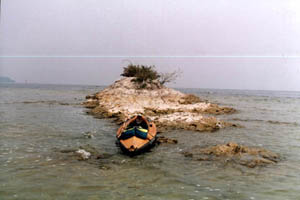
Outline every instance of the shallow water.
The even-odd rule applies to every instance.
[[[123,155],[115,144],[115,133],[118,127],[111,120],[103,119],[97,119],[85,114],[86,109],[78,104],[84,100],[86,95],[101,90],[103,87],[89,86],[77,86],[18,84],[0,84],[0,199],[134,199],[264,199],[300,199],[300,160],[299,156],[300,150],[300,93],[294,92],[219,90],[191,89],[180,89],[185,92],[197,94],[202,98],[226,106],[230,106],[239,110],[236,114],[220,116],[224,120],[241,124],[246,128],[229,128],[212,133],[200,133],[188,131],[173,131],[163,135],[178,140],[178,145],[165,144],[155,147],[151,152],[132,158]],[[225,143],[230,141],[234,141],[247,146],[261,146],[281,155],[281,160],[278,164],[251,169],[244,167],[228,164],[211,162],[197,162],[184,157],[181,152],[194,145],[206,146]],[[107,154],[107,158],[98,160],[94,162],[78,161],[58,151],[64,149],[77,148],[86,143]],[[83,137],[83,132],[91,131],[95,134],[95,139],[87,139]]]

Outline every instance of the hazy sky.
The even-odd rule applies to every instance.
[[[174,86],[182,87],[253,89],[290,90],[300,90],[300,0],[294,0],[146,0],[100,0],[2,0],[0,39],[0,75],[10,76],[19,82],[60,83],[71,84],[109,84],[118,77],[126,63],[122,61],[128,56],[152,56],[148,58],[128,58],[134,63],[155,65],[159,71],[169,71],[180,67],[184,73]],[[110,56],[106,58],[61,58],[64,56]],[[190,56],[221,56],[220,58],[199,58]],[[34,56],[54,56],[51,58],[44,57],[39,58]],[[268,56],[265,58],[255,58],[255,56]],[[15,58],[9,58],[4,56],[18,56]],[[273,56],[283,56],[283,58],[274,58]],[[235,56],[252,56],[239,58]],[[163,58],[158,56],[171,56]],[[226,58],[222,56],[233,56]],[[298,58],[288,56],[299,56]]]

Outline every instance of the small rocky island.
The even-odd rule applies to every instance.
[[[228,107],[222,107],[204,100],[193,94],[185,94],[179,91],[166,87],[163,83],[173,80],[175,73],[163,74],[159,74],[150,66],[130,65],[124,68],[123,77],[105,89],[97,93],[86,96],[86,102],[84,102],[85,107],[90,109],[87,113],[99,118],[115,118],[116,123],[120,124],[133,115],[140,114],[147,116],[157,125],[159,133],[173,129],[180,129],[203,132],[213,132],[226,127],[242,127],[239,125],[223,121],[217,118],[218,115],[236,113],[236,109]],[[275,163],[278,159],[278,155],[272,153],[268,151],[260,150],[256,150],[233,143],[229,144],[222,144],[212,147],[208,147],[204,149],[192,148],[189,152],[185,152],[183,156],[198,158],[195,160],[211,160],[216,161],[218,157],[233,158],[232,161],[242,156],[251,154],[251,159],[246,162],[240,158],[238,164],[245,165],[249,167],[253,167],[260,165]],[[161,141],[169,141],[167,138]],[[227,153],[219,153],[223,151]]]
[[[210,103],[192,94],[185,94],[179,91],[164,86],[163,82],[157,78],[153,79],[149,78],[143,78],[143,81],[137,81],[137,77],[132,77],[128,76],[118,80],[107,88],[95,94],[86,96],[87,100],[84,104],[86,107],[91,109],[88,113],[100,118],[116,118],[119,123],[124,121],[133,115],[140,114],[145,115],[155,122],[160,132],[161,131],[172,129],[181,129],[197,131],[213,131],[230,126],[237,126],[237,125],[222,121],[213,115],[228,114],[235,113],[235,109],[227,107],[221,107],[215,104]],[[153,70],[150,66],[148,70]]]

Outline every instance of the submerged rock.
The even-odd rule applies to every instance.
[[[179,142],[175,139],[168,138],[164,136],[159,136],[157,139],[158,144],[166,143],[167,144],[176,144]]]
[[[87,113],[99,118],[116,118],[116,123],[121,123],[133,115],[140,114],[146,115],[158,125],[159,131],[162,131],[168,129],[182,129],[198,131],[213,131],[230,126],[238,126],[233,124],[221,121],[214,116],[204,116],[210,114],[218,115],[219,114],[230,114],[235,112],[235,109],[226,107],[220,107],[216,104],[212,104],[192,94],[185,94],[176,90],[160,85],[157,81],[153,86],[149,86],[144,89],[140,89],[133,80],[133,78],[126,77],[119,80],[107,88],[95,94],[86,96],[87,100],[84,104],[86,107],[92,109]]]
[[[102,170],[108,170],[123,163],[124,162],[117,162],[111,158],[113,158],[114,154],[112,154],[106,153],[101,151],[89,144],[86,145],[83,145],[75,148],[61,149],[57,149],[55,148],[53,153],[51,157],[52,157],[51,161],[53,165],[67,165],[73,163],[82,162],[90,164]]]
[[[83,134],[84,138],[91,139],[95,137],[93,133],[91,132],[86,132]]]
[[[77,103],[73,103],[63,102],[55,100],[40,100],[38,101],[29,101],[17,102],[13,102],[16,103],[31,104],[41,104],[56,105],[80,105]]]
[[[61,153],[73,153],[77,151],[77,149],[64,149],[59,151]]]
[[[205,148],[197,146],[192,147],[190,150],[183,152],[183,156],[192,158],[193,160],[202,161],[220,161],[234,163],[252,168],[259,166],[264,166],[270,164],[276,164],[279,160],[279,155],[265,149],[256,147],[249,147],[240,145],[236,143],[229,143],[227,144],[214,146]]]
[[[78,147],[80,148],[72,149],[67,149],[59,150],[60,154],[61,153],[67,154],[69,158],[74,158],[78,160],[95,160],[104,158],[108,157],[108,155],[104,153],[100,153],[96,148],[90,145],[86,145],[82,146]]]

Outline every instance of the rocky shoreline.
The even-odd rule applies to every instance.
[[[141,114],[146,116],[154,122],[158,128],[159,133],[176,129],[180,129],[201,132],[213,132],[223,128],[230,127],[241,128],[241,125],[223,121],[217,118],[218,115],[231,114],[236,112],[235,108],[225,107],[221,107],[216,104],[209,103],[207,100],[203,100],[192,94],[185,94],[176,90],[161,85],[157,82],[152,83],[142,90],[133,82],[133,78],[127,77],[117,81],[105,89],[95,94],[86,96],[86,101],[82,104],[89,109],[87,113],[92,115],[97,118],[114,118],[116,123],[120,124],[129,118],[134,115]],[[251,168],[277,163],[279,160],[279,155],[273,153],[262,148],[242,146],[233,142],[227,144],[223,144],[207,147],[192,147],[183,153],[184,156],[199,161],[212,161],[233,163]],[[158,139],[158,144],[164,143],[173,144],[177,144],[179,141],[161,136]]]
[[[222,121],[215,117],[216,115],[229,114],[236,112],[235,108],[221,107],[215,104],[210,103],[192,94],[185,94],[175,90],[156,83],[154,89],[139,89],[133,81],[132,83],[132,78],[122,78],[104,90],[95,94],[89,95],[86,98],[85,107],[90,109],[87,113],[99,118],[115,118],[118,123],[121,123],[133,115],[140,114],[147,116],[156,123],[159,131],[164,131],[172,129],[181,129],[197,131],[208,131],[212,132],[227,127],[239,127],[239,125]]]

